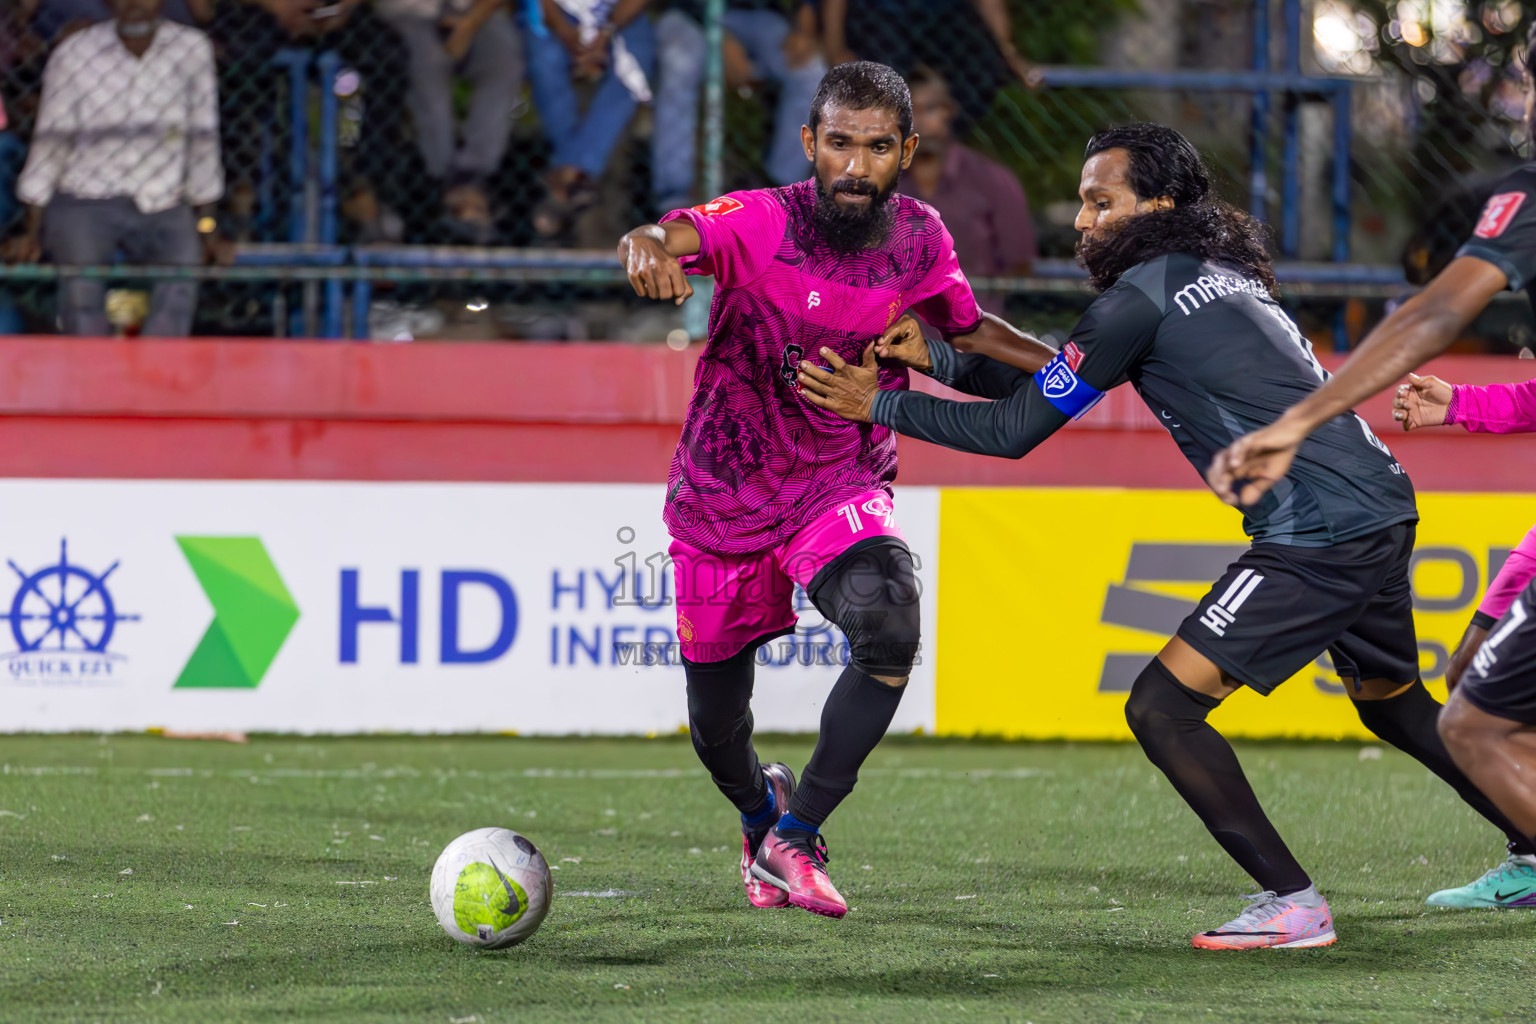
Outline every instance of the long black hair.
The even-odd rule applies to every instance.
[[[1104,130],[1093,136],[1086,147],[1085,159],[1111,149],[1125,149],[1129,157],[1128,181],[1138,200],[1172,199],[1173,207],[1128,217],[1078,244],[1078,260],[1089,272],[1091,285],[1100,292],[1112,286],[1126,270],[1155,257],[1172,253],[1188,253],[1201,258],[1231,264],[1273,292],[1276,286],[1266,227],[1251,215],[1223,201],[1213,193],[1210,174],[1196,148],[1176,130],[1154,123],[1137,123]]]

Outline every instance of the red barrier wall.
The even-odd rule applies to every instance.
[[[43,337],[0,339],[0,472],[11,477],[304,479],[643,482],[664,480],[689,396],[698,352],[617,343],[389,344],[257,340],[119,341]],[[1201,481],[1131,389],[1122,387],[1080,421],[1020,462],[961,454],[909,439],[901,440],[901,482],[916,484],[1196,487]],[[1390,399],[1379,396],[1361,410],[1423,490],[1518,491],[1536,489],[1536,436],[1469,437],[1458,428],[1403,435],[1390,418]],[[1511,359],[1461,356],[1438,360],[1430,371],[1455,382],[1510,381],[1536,375],[1536,364]],[[914,387],[946,390],[916,376]]]

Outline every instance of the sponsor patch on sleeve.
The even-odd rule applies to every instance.
[[[744,208],[744,204],[738,200],[727,196],[717,198],[692,208],[696,211],[707,216],[723,216],[737,211]]]
[[[1061,354],[1065,356],[1070,369],[1075,373],[1079,368],[1084,357],[1084,353],[1081,350],[1075,343],[1069,341],[1064,347]]]
[[[1061,412],[1073,419],[1079,419],[1103,397],[1102,393],[1077,376],[1076,367],[1083,360],[1083,352],[1071,343],[1033,376],[1034,380],[1048,402]]]
[[[1515,191],[1493,195],[1486,203],[1473,233],[1478,238],[1492,239],[1501,236],[1509,226],[1526,198],[1526,192]]]

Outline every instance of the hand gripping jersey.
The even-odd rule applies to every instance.
[[[818,349],[827,347],[849,362],[859,363],[862,351],[909,308],[941,331],[964,334],[975,327],[982,315],[956,260],[952,239],[932,207],[899,193],[890,197],[891,227],[880,245],[852,254],[835,253],[819,238],[812,221],[816,183],[810,180],[783,188],[732,193],[701,206],[667,214],[661,221],[688,218],[700,235],[700,254],[682,260],[686,272],[716,276],[707,346],[696,369],[695,388],[670,471],[665,520],[673,536],[709,553],[738,554],[770,550],[821,514],[873,489],[887,491],[896,474],[895,436],[886,427],[848,422],[807,403],[798,392],[797,367],[802,358],[826,367]],[[907,371],[880,371],[881,389],[906,389]]]
[[[999,400],[988,403],[951,402],[916,393],[877,395],[872,419],[905,434],[968,451],[1019,458],[1074,417],[1083,415],[1104,392],[1129,380],[1202,478],[1215,453],[1242,435],[1270,423],[1328,378],[1307,342],[1262,285],[1228,266],[1174,253],[1138,264],[1095,300],[1078,323],[1062,352],[1033,377],[984,357],[958,354],[947,344],[930,342],[935,377],[960,389]],[[1244,509],[1244,527],[1252,540],[1308,547],[1331,546],[1418,517],[1411,482],[1386,447],[1359,417],[1350,412],[1327,422],[1302,444],[1289,474],[1256,504]]]

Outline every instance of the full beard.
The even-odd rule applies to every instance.
[[[1184,222],[1194,210],[1189,207],[1177,207],[1134,216],[1080,238],[1075,247],[1076,261],[1089,273],[1091,289],[1102,292],[1113,286],[1122,274],[1143,261],[1168,252],[1172,222]]]
[[[1106,230],[1080,237],[1074,248],[1075,262],[1089,273],[1090,287],[1096,292],[1103,292],[1113,285],[1123,270],[1121,257],[1105,236],[1112,232]]]
[[[1265,228],[1245,212],[1218,200],[1211,199],[1128,217],[1081,239],[1076,248],[1077,261],[1088,271],[1092,288],[1099,293],[1112,287],[1122,275],[1140,263],[1171,253],[1186,253],[1208,260],[1231,264],[1272,291],[1276,287]]]
[[[887,202],[895,192],[895,183],[883,190],[871,186],[865,189],[847,186],[827,189],[818,180],[812,220],[819,238],[834,252],[845,255],[859,252],[879,244],[885,237],[891,225],[893,212]],[[873,196],[873,201],[865,209],[845,208],[838,204],[835,198],[836,191]]]

